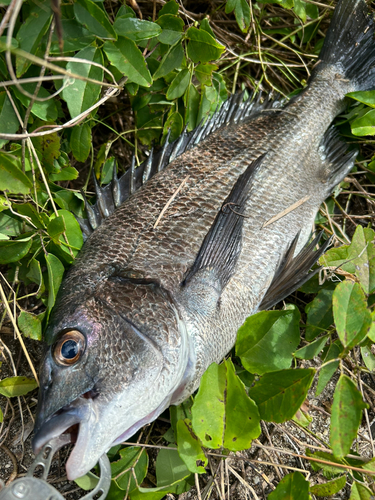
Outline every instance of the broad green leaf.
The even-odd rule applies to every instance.
[[[274,491],[268,495],[268,500],[310,500],[309,489],[309,482],[305,478],[300,472],[294,472],[285,476],[279,483]]]
[[[232,451],[242,450],[250,447],[251,441],[260,435],[259,413],[255,403],[248,396],[241,380],[236,376],[232,362],[228,360],[219,365],[212,363],[201,379],[200,387],[192,408],[192,420],[194,432],[206,447],[217,449],[223,446]]]
[[[159,35],[162,31],[161,27],[157,24],[149,21],[137,19],[135,18],[125,17],[117,17],[113,26],[114,30],[116,31],[117,35],[126,37],[136,42],[141,40],[145,40],[150,39]]]
[[[5,92],[0,92],[0,133],[11,134],[15,134],[17,131],[20,125],[12,105],[8,97]],[[4,146],[8,141],[0,138],[0,148]]]
[[[366,294],[372,293],[375,288],[375,244],[374,246],[375,232],[369,228],[364,228],[360,225],[358,225],[355,232],[350,246],[348,250],[348,258],[355,267],[355,271],[354,273],[358,278],[363,289]]]
[[[295,358],[310,360],[312,359],[319,354],[319,353],[323,348],[329,338],[329,335],[326,335],[303,347],[298,350],[294,353]]]
[[[11,208],[12,204],[5,196],[0,195],[0,212],[7,210]],[[0,223],[1,225],[1,221]]]
[[[371,350],[370,346],[365,346],[361,347],[361,355],[366,367],[371,371],[374,372],[375,370],[375,357]]]
[[[91,146],[91,129],[87,122],[83,124],[73,127],[72,133],[70,139],[70,144],[73,154],[77,161],[83,162],[87,159],[90,152]]]
[[[365,337],[371,326],[372,321],[370,312],[367,308],[367,301],[364,293],[359,284],[347,280],[338,284],[333,294],[333,313],[338,335],[342,344],[345,348],[350,349],[359,343]]]
[[[202,120],[206,120],[217,108],[218,102],[218,95],[214,86],[204,86],[201,96],[201,100],[200,107],[198,113],[197,120],[197,124],[201,123]]]
[[[61,146],[60,137],[58,133],[55,133],[46,135],[32,138],[32,141],[34,145],[40,161],[43,167],[50,173],[54,172],[56,170],[55,165],[55,161],[60,157],[61,151]],[[42,124],[43,123],[38,121],[34,123]]]
[[[18,376],[6,378],[0,381],[0,394],[6,397],[13,397],[25,395],[35,389],[38,385],[35,379],[24,377]]]
[[[322,289],[310,304],[306,305],[305,311],[307,314],[305,339],[308,341],[314,340],[318,336],[325,332],[333,323],[332,300],[333,290]]]
[[[142,86],[149,87],[152,83],[152,77],[147,67],[143,56],[141,52],[134,42],[134,41],[124,37],[119,37],[118,42],[106,42],[103,47],[106,54],[111,63],[123,74],[128,77],[133,82]]]
[[[29,194],[32,183],[29,179],[18,166],[20,166],[20,161],[14,156],[6,152],[0,151],[0,190],[9,192],[10,193]]]
[[[6,264],[19,261],[27,254],[31,247],[32,243],[32,239],[29,237],[24,239],[12,240],[0,240],[0,264]]]
[[[322,392],[331,378],[335,372],[339,364],[339,360],[333,361],[340,356],[340,350],[337,344],[332,344],[329,348],[326,358],[324,359],[324,363],[332,362],[323,366],[319,372],[318,385],[317,383],[316,395],[319,396]]]
[[[351,124],[351,130],[353,135],[358,136],[362,136],[375,135],[375,110],[371,110],[362,116],[354,120]]]
[[[313,380],[315,373],[315,369],[289,369],[264,374],[249,391],[249,395],[255,402],[259,409],[260,417],[267,421],[281,423],[292,418],[304,401]]]
[[[48,253],[45,258],[46,260],[48,275],[48,309],[49,311],[53,308],[56,298],[57,293],[59,289],[63,277],[64,271],[64,267],[60,260],[54,255],[50,253]]]
[[[70,114],[72,118],[77,116],[92,106],[97,100],[100,94],[101,89],[100,85],[82,80],[75,79],[72,85],[68,85],[62,92],[62,97],[67,103]],[[87,64],[80,62],[68,62],[67,69],[73,73],[81,76],[99,81],[103,80],[103,69],[89,64],[91,61],[99,64],[103,64],[103,57],[101,51],[97,48],[90,46],[78,52],[74,57],[87,60]],[[75,2],[75,6],[80,5]]]
[[[352,98],[371,107],[375,108],[375,91],[371,90],[369,91],[363,91],[351,92],[347,94],[347,96]]]
[[[343,475],[328,482],[314,485],[315,486],[311,486],[310,491],[313,494],[317,496],[324,497],[332,496],[345,487],[346,483],[346,475]]]
[[[162,29],[162,33],[158,37],[158,42],[169,45],[173,45],[178,42],[181,38],[183,33],[184,24],[183,20],[179,17],[171,14],[166,14],[158,18],[156,22]]]
[[[189,41],[187,50],[188,55],[194,63],[202,62],[203,63],[219,59],[225,48],[223,45],[218,42],[205,30],[199,30],[194,27],[190,27],[186,33],[186,37]]]
[[[180,457],[176,449],[161,449],[158,454],[155,466],[156,470],[157,484],[158,487],[163,487],[168,486],[176,482],[189,476],[190,472],[184,462]]]
[[[170,406],[169,410],[170,414],[171,423],[175,436],[177,433],[177,424],[179,420],[183,420],[188,419],[190,422],[192,417],[191,409],[193,402],[193,398],[191,397],[186,400],[180,404],[176,406],[174,405]]]
[[[179,495],[191,489],[194,479],[191,483],[190,476],[179,480],[171,484],[164,486],[153,488],[146,488],[140,487],[130,493],[130,500],[161,500],[165,498],[168,493]],[[123,496],[114,498],[107,496],[108,500],[123,500]]]
[[[49,179],[52,181],[61,181],[72,180],[77,179],[79,174],[77,170],[73,167],[69,166],[68,167],[62,168],[61,171],[55,174],[50,174]]]
[[[185,109],[185,122],[188,126],[188,131],[193,130],[196,126],[199,107],[200,95],[199,93],[193,84],[190,84],[187,89],[184,95]]]
[[[349,500],[373,500],[374,496],[373,497],[373,492],[364,485],[355,481],[354,481],[352,485],[351,491],[350,495]]]
[[[185,93],[186,89],[189,84],[190,80],[190,73],[188,69],[183,69],[185,70],[180,71],[177,75],[172,82],[169,87],[166,95],[167,99],[172,100],[181,97]]]
[[[170,0],[164,4],[162,8],[159,12],[159,18],[164,15],[167,14],[171,14],[175,15],[178,14],[179,8],[179,7],[178,3],[174,0]]]
[[[42,272],[40,262],[34,258],[32,259],[31,259],[28,265],[29,269],[29,270],[26,275],[27,278],[34,283],[38,285],[38,289],[37,296],[38,297],[43,293],[45,289]]]
[[[120,459],[111,463],[111,468],[112,476],[119,487],[123,490],[131,492],[137,487],[134,477],[134,474],[137,479],[138,486],[140,485],[147,474],[148,464],[148,456],[145,449],[134,446],[130,446],[119,450]]]
[[[324,463],[312,461],[311,460],[310,464],[314,472],[322,471],[324,476],[328,479],[342,475],[343,469],[332,465],[335,463],[339,464],[343,464],[344,461],[338,459],[330,453],[322,451],[318,451],[314,452],[306,448],[306,456],[312,457],[320,459],[330,463]]]
[[[27,18],[21,25],[17,33],[16,38],[19,44],[19,48],[31,54],[35,54],[43,37],[47,31],[51,22],[52,14],[49,0],[47,0],[32,5]],[[28,69],[31,63],[29,60],[21,57],[16,57],[16,71],[17,77],[22,76]]]
[[[62,25],[64,48],[64,52],[75,52],[84,48],[92,44],[95,40],[95,36],[82,26],[77,20],[73,19],[61,19]],[[52,39],[51,54],[60,54],[60,50],[58,42],[58,38],[55,30]]]
[[[3,412],[0,406],[0,423],[2,423],[4,418]]]
[[[34,340],[42,340],[42,322],[44,315],[44,313],[37,315],[31,313],[26,311],[22,311],[18,318],[18,325],[20,329],[25,337],[30,338]]]
[[[22,218],[29,220],[38,228],[45,229],[46,226],[45,221],[46,217],[48,221],[48,216],[43,212],[38,212],[33,204],[29,203],[17,204],[17,212],[25,217]]]
[[[177,421],[177,443],[179,456],[183,460],[190,472],[195,473],[205,473],[205,466],[207,465],[208,461],[203,451],[200,443],[197,437],[192,430],[192,422],[188,419]]]
[[[112,25],[109,20],[106,12],[95,3],[90,0],[77,0],[74,4],[74,13],[78,21],[86,27],[93,34],[98,37],[106,39],[116,39],[117,37]]]
[[[55,121],[58,116],[58,112],[55,100],[51,97],[50,93],[44,87],[40,87],[37,96],[38,98],[42,98],[44,99],[49,98],[48,100],[40,101],[36,100],[33,104],[31,109],[31,113],[40,119],[44,121]],[[30,99],[22,93],[16,88],[14,88],[13,91],[19,101],[27,108],[30,103]],[[38,83],[27,83],[22,85],[23,89],[28,92],[32,95],[34,95],[35,89]]]
[[[247,0],[227,0],[225,11],[226,13],[230,13],[234,10],[237,23],[241,30],[245,33],[248,29],[250,24],[250,8]]]
[[[19,236],[23,229],[23,224],[20,219],[15,218],[17,217],[10,216],[4,213],[0,213],[0,233],[10,236]]]
[[[319,260],[319,264],[326,267],[337,268],[342,268],[348,272],[354,273],[355,269],[354,265],[350,262],[348,262],[348,253],[349,245],[342,245],[342,246],[329,249]]]
[[[211,85],[212,81],[212,73],[219,68],[214,64],[209,63],[205,63],[203,64],[199,64],[195,69],[195,74],[202,86],[203,85]]]
[[[173,112],[168,118],[165,124],[164,129],[164,134],[167,135],[169,129],[171,131],[170,142],[175,140],[181,135],[183,128],[183,119],[181,115],[177,112]]]
[[[367,408],[367,404],[363,402],[362,396],[351,379],[345,375],[342,374],[336,386],[334,394],[331,416],[330,435],[330,442],[333,452],[336,457],[341,458],[349,453],[353,441],[357,435],[362,415],[362,409]]]
[[[54,239],[57,244],[61,245],[62,249],[70,256],[69,247],[75,257],[77,255],[83,244],[83,236],[79,225],[75,217],[67,210],[58,210],[58,218],[53,213],[50,217],[51,221],[46,229],[53,240]],[[66,241],[62,233],[65,232],[68,243]]]
[[[206,16],[200,23],[199,26],[201,30],[207,31],[212,37],[213,38],[215,38],[215,34],[212,30],[209,20],[208,20]]]
[[[86,491],[87,491],[91,490],[95,488],[99,480],[98,476],[97,476],[91,472],[88,472],[88,473],[74,480],[75,483],[81,488]]]
[[[212,81],[213,85],[215,88],[219,97],[221,103],[222,103],[227,100],[228,96],[228,93],[225,82],[221,74],[217,73],[213,73],[212,77]]]
[[[300,314],[298,308],[294,308],[283,311],[262,311],[253,315],[248,318],[238,331],[236,346],[236,355],[240,357],[243,365],[249,372],[254,373],[262,374],[290,367],[294,352],[300,341],[299,323],[300,319]]]
[[[165,76],[172,71],[180,67],[184,57],[184,54],[181,42],[178,43],[170,47],[162,59],[159,66],[155,72],[153,76],[154,80]]]

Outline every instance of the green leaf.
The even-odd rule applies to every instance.
[[[223,446],[232,451],[242,450],[250,447],[251,441],[259,436],[261,430],[258,410],[254,402],[248,396],[241,380],[236,376],[232,362],[228,360],[219,365],[212,363],[201,379],[200,387],[192,408],[192,417],[193,429],[195,433],[206,447],[217,449]]]
[[[47,227],[47,231],[56,244],[61,245],[62,250],[68,255],[68,262],[72,260],[69,247],[75,257],[77,255],[83,244],[83,236],[79,225],[75,217],[68,210],[57,210],[58,217],[53,213],[50,218],[51,220]],[[62,234],[64,231],[68,242],[68,244]]]
[[[218,42],[205,30],[199,30],[194,27],[190,27],[186,33],[186,37],[189,41],[187,51],[188,51],[188,55],[192,61],[196,63],[201,62],[203,63],[219,59],[225,48],[223,45]]]
[[[161,27],[157,24],[149,21],[126,17],[121,16],[117,17],[113,26],[114,30],[116,31],[117,35],[126,37],[136,42],[141,40],[145,40],[150,39],[159,35],[162,31]]]
[[[184,462],[180,457],[177,451],[173,449],[161,449],[158,454],[155,466],[156,470],[157,484],[158,487],[163,487],[168,486],[176,482],[189,476],[190,472]]]
[[[345,348],[350,349],[359,343],[365,337],[371,326],[372,321],[370,312],[367,308],[367,301],[364,293],[359,284],[347,280],[338,284],[333,294],[333,313],[338,335],[342,344]]]
[[[205,63],[203,64],[199,64],[195,69],[195,74],[201,85],[211,85],[212,83],[212,73],[219,68],[215,65],[210,63]]]
[[[264,374],[249,391],[249,396],[255,401],[258,406],[261,418],[267,421],[281,423],[292,418],[304,401],[313,380],[315,373],[315,369],[288,369]]]
[[[361,348],[361,355],[366,367],[371,371],[375,371],[375,357],[371,350],[371,346],[364,346],[362,347]]]
[[[0,381],[0,394],[6,397],[13,397],[25,395],[35,389],[38,385],[35,379],[28,378],[26,377],[16,376],[6,378]]]
[[[73,127],[72,133],[70,139],[70,144],[73,154],[77,161],[84,162],[88,157],[90,152],[91,146],[91,129],[87,122],[83,124]]]
[[[351,124],[351,130],[353,135],[358,136],[362,136],[375,135],[375,110],[370,110],[362,116],[354,120]]]
[[[75,483],[81,488],[86,491],[88,491],[94,489],[98,483],[99,479],[96,475],[91,472],[88,472],[88,473],[74,480]]]
[[[54,174],[50,174],[49,179],[52,181],[61,181],[72,180],[77,179],[79,174],[77,170],[73,167],[69,166],[64,168],[58,173]]]
[[[164,15],[167,14],[171,14],[175,15],[178,14],[179,8],[179,6],[175,0],[170,0],[164,4],[162,8],[159,12],[159,18]]]
[[[363,91],[351,92],[347,94],[347,96],[352,98],[373,108],[375,108],[375,91],[371,90],[369,91]]]
[[[32,282],[37,284],[38,285],[38,289],[37,296],[38,297],[44,292],[45,288],[43,280],[43,274],[42,276],[41,266],[39,261],[33,258],[29,261],[28,268],[29,266],[29,271],[27,272],[26,277]],[[42,319],[40,314],[38,317]]]
[[[11,134],[15,134],[17,131],[20,125],[12,105],[8,97],[5,92],[0,92],[0,133]],[[9,140],[0,139],[0,148],[4,146]]]
[[[7,191],[11,193],[28,194],[32,186],[32,182],[29,179],[18,166],[21,162],[16,157],[6,152],[0,151],[0,190]]]
[[[56,298],[57,293],[59,289],[63,277],[64,271],[64,267],[60,260],[54,255],[50,253],[48,253],[45,258],[46,260],[48,275],[48,307],[49,311],[53,308]]]
[[[344,475],[325,483],[319,484],[310,487],[310,492],[317,496],[326,497],[331,496],[335,494],[343,488],[345,487],[346,483],[346,475]]]
[[[13,240],[0,240],[0,264],[6,264],[19,261],[27,254],[31,247],[32,243],[32,238],[23,238],[25,239]]]
[[[228,93],[225,82],[221,74],[217,73],[213,73],[212,77],[212,81],[213,85],[215,88],[219,97],[220,102],[222,103],[227,100],[228,96]]]
[[[354,273],[358,278],[363,289],[366,294],[372,293],[375,289],[375,247],[374,243],[375,237],[375,232],[369,228],[364,228],[360,225],[358,225],[352,239],[351,245],[349,246],[348,253],[348,258],[355,267],[355,271]]]
[[[18,318],[18,325],[25,337],[30,338],[34,340],[42,340],[42,321],[45,313],[39,315],[35,315],[31,313],[26,311],[22,311]]]
[[[181,41],[176,44],[170,47],[162,59],[159,66],[155,72],[153,76],[154,80],[165,76],[172,71],[180,67],[184,57],[184,54]]]
[[[362,415],[362,409],[367,408],[367,404],[363,402],[361,393],[357,389],[355,385],[351,379],[345,375],[341,374],[340,378],[336,386],[334,394],[331,416],[330,435],[330,442],[334,455],[339,458],[342,458],[350,452],[351,445],[357,434]]]
[[[14,217],[12,217],[4,213],[0,213],[0,233],[11,236],[19,236],[23,228],[23,223],[18,219]]]
[[[231,13],[234,9],[237,23],[241,30],[245,33],[248,29],[250,24],[250,8],[247,0],[227,0],[225,11],[227,13]]]
[[[188,126],[188,131],[192,130],[196,127],[199,108],[200,95],[199,93],[193,84],[190,84],[187,89],[184,95],[185,109],[186,107],[185,114],[185,122]]]
[[[172,100],[181,97],[185,93],[186,89],[190,82],[190,73],[188,69],[183,69],[185,70],[180,71],[177,75],[172,82],[169,87],[166,95],[167,99]]]
[[[36,54],[38,48],[42,38],[48,30],[52,18],[51,11],[50,2],[46,0],[43,2],[38,2],[38,4],[33,4],[25,21],[21,25],[17,33],[16,38],[19,44],[19,48],[31,54]],[[21,57],[16,57],[16,71],[17,77],[22,76],[28,69],[31,63],[29,60]]]
[[[123,74],[128,77],[133,82],[145,87],[149,87],[152,83],[152,77],[147,67],[142,53],[133,41],[124,37],[119,37],[118,42],[106,42],[103,47],[106,54],[111,63]]]
[[[332,248],[325,253],[319,260],[319,264],[327,267],[331,267],[335,268],[342,267],[344,268],[345,263],[345,269],[349,272],[354,272],[355,268],[351,263],[347,263],[349,267],[346,266],[346,262],[348,259],[348,253],[349,245],[342,245],[344,246]]]
[[[352,485],[351,491],[350,495],[349,500],[373,500],[373,492],[364,485],[360,483],[354,481]]]
[[[78,21],[82,24],[92,33],[99,38],[110,39],[117,39],[116,34],[109,20],[106,12],[95,3],[90,0],[77,0],[74,4],[74,14]]]
[[[328,479],[341,475],[343,471],[343,469],[330,464],[338,463],[336,464],[343,464],[343,461],[338,459],[330,453],[322,451],[313,452],[306,448],[306,455],[310,457],[314,457],[325,461],[330,463],[323,463],[312,461],[310,462],[312,468],[315,472],[319,471],[323,471],[323,475]]]
[[[32,138],[32,141],[34,145],[40,161],[44,168],[46,168],[48,172],[55,172],[55,161],[60,157],[61,151],[61,145],[60,138],[58,133],[54,133],[46,135]],[[37,124],[42,124],[43,123],[38,121]]]
[[[300,319],[299,309],[295,307],[284,311],[262,311],[251,316],[245,321],[244,325],[240,327],[237,334],[236,351],[236,355],[240,357],[243,365],[249,372],[254,373],[262,374],[290,367],[294,352],[300,341],[299,323]]]
[[[306,305],[305,311],[307,314],[305,339],[311,341],[326,331],[333,323],[332,300],[333,290],[322,289],[310,304]]]
[[[58,112],[55,100],[51,96],[50,92],[47,91],[44,87],[40,87],[37,96],[38,98],[49,99],[44,101],[35,101],[31,109],[31,113],[35,116],[44,121],[55,121],[58,116]],[[19,101],[27,108],[30,103],[30,99],[22,93],[16,88],[14,88],[13,91]],[[23,89],[28,92],[32,95],[34,95],[35,89],[38,83],[27,83],[22,85]]]
[[[310,500],[309,489],[309,482],[305,478],[300,472],[294,472],[285,476],[279,483],[276,488],[273,492],[268,495],[268,500]]]
[[[82,26],[77,20],[73,19],[61,19],[62,25],[64,48],[64,52],[75,52],[84,48],[92,44],[95,40],[95,36]],[[58,38],[55,30],[52,39],[51,54],[60,54],[60,49],[58,43]]]
[[[312,359],[319,354],[319,353],[323,348],[329,338],[329,335],[326,335],[303,347],[298,350],[294,353],[295,358],[310,360]]]
[[[200,29],[201,29],[207,32],[214,38],[215,38],[215,35],[209,23],[209,22],[208,18],[204,18],[200,23]]]
[[[195,473],[205,473],[205,466],[207,465],[208,461],[203,451],[200,443],[197,437],[193,432],[191,420],[186,419],[177,421],[177,443],[179,456],[183,460],[190,472]]]
[[[164,134],[167,135],[169,129],[171,132],[170,141],[174,141],[175,140],[181,135],[183,127],[183,119],[181,115],[177,112],[173,112],[168,118],[165,124],[164,129]]]
[[[169,45],[173,45],[178,42],[181,38],[183,33],[184,24],[183,20],[179,17],[171,14],[166,14],[158,18],[156,22],[161,27],[163,31],[158,37],[158,42]]]
[[[203,119],[205,120],[216,110],[218,103],[218,95],[214,86],[205,86],[201,95],[201,103],[198,114],[197,121],[198,125]]]
[[[120,459],[111,463],[111,468],[112,476],[120,489],[131,492],[136,488],[138,483],[140,485],[146,476],[148,467],[148,456],[145,449],[133,446],[130,446],[119,450]],[[137,479],[137,484],[135,481],[134,474]]]
[[[101,89],[100,85],[82,80],[75,79],[72,85],[68,85],[62,92],[62,97],[67,103],[70,114],[72,118],[77,116],[92,106],[97,100],[100,94]],[[89,64],[84,64],[81,62],[68,62],[67,69],[73,73],[88,78],[100,81],[103,81],[103,69]],[[89,62],[94,62],[99,64],[103,64],[103,57],[100,50],[94,47],[90,46],[78,52],[74,57],[87,60]],[[75,2],[74,6],[80,5]]]

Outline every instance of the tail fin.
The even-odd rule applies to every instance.
[[[323,63],[336,65],[340,67],[345,78],[349,79],[353,83],[357,90],[368,90],[375,87],[375,55],[374,24],[373,15],[369,14],[368,8],[364,0],[340,0],[336,8],[322,49],[319,58]]]

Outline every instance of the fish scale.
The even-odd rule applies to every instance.
[[[205,370],[213,362],[219,362],[234,345],[237,330],[249,315],[260,309],[273,306],[306,281],[312,265],[327,247],[329,240],[314,252],[319,236],[306,246],[320,205],[353,166],[356,152],[345,153],[345,145],[331,126],[332,120],[346,107],[345,94],[350,91],[373,88],[375,59],[374,28],[364,0],[339,0],[318,62],[315,66],[308,86],[286,104],[268,99],[243,100],[243,94],[230,98],[208,123],[164,146],[159,153],[151,152],[148,160],[135,169],[134,165],[119,179],[115,176],[110,186],[99,188],[96,183],[97,204],[86,204],[89,221],[79,221],[88,240],[63,281],[44,337],[49,345],[42,367],[34,449],[38,450],[51,438],[78,424],[78,438],[66,466],[68,478],[73,479],[86,473],[112,444],[128,439],[145,424],[152,421],[171,404],[180,403],[196,389]],[[73,362],[65,356],[62,347],[66,339],[75,342],[77,354]]]

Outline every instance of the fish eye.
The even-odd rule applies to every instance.
[[[72,331],[65,332],[55,345],[53,351],[53,356],[55,361],[59,364],[65,366],[69,366],[75,364],[81,357],[84,351],[86,343],[86,340],[84,336],[80,331],[76,330],[70,330]]]

